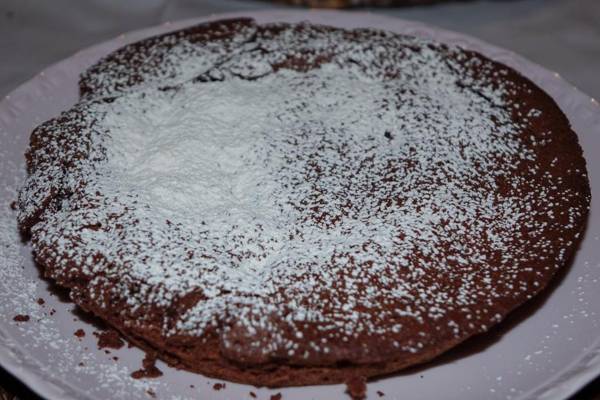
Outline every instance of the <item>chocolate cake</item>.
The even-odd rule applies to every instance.
[[[249,18],[207,23],[130,44],[104,58],[80,76],[81,99],[74,107],[35,129],[26,155],[28,177],[18,197],[18,222],[31,241],[35,258],[46,277],[69,289],[74,303],[105,320],[131,341],[174,366],[228,380],[272,387],[353,381],[389,373],[431,359],[503,320],[508,313],[537,294],[574,255],[585,226],[590,198],[586,167],[576,135],[554,100],[518,72],[474,52],[422,39],[371,29],[348,30],[307,24],[258,24]]]

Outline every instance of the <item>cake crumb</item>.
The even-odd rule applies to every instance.
[[[17,210],[17,203],[16,201],[12,201],[10,204],[10,209],[14,211]]]
[[[92,333],[98,338],[98,347],[101,349],[110,348],[115,349],[119,349],[124,346],[124,342],[118,332],[114,330],[107,330],[109,331],[97,332]]]
[[[84,337],[85,337],[85,331],[83,329],[79,329],[74,332],[74,335],[80,339]]]
[[[379,390],[376,392],[379,397],[384,397],[385,395],[385,393]]]
[[[20,314],[13,316],[13,321],[20,322],[26,322],[30,320],[30,316],[28,315]]]
[[[130,376],[135,379],[152,378],[156,378],[162,376],[163,374],[161,370],[157,368],[155,364],[156,360],[156,355],[148,352],[142,362],[143,368],[133,372]]]
[[[346,393],[348,393],[353,400],[362,400],[366,398],[366,381],[365,377],[360,376],[356,376],[351,378],[345,382],[346,384]]]
[[[282,398],[282,394],[280,393],[278,393],[274,395],[271,395],[270,400],[281,400]]]
[[[255,393],[251,391],[249,393],[250,397],[255,398],[257,397]]]
[[[213,385],[213,389],[216,391],[219,391],[225,388],[226,386],[226,384],[224,383],[216,383]]]
[[[38,298],[37,300],[37,304],[39,304],[41,306],[45,304],[45,300],[42,298]]]

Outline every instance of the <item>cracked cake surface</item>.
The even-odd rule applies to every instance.
[[[176,366],[230,380],[268,386],[326,383],[386,374],[429,359],[500,322],[509,312],[539,292],[574,255],[588,216],[590,193],[582,151],[566,117],[548,95],[516,71],[471,51],[418,38],[370,29],[349,30],[308,24],[258,24],[250,19],[232,19],[207,23],[133,43],[105,57],[80,76],[81,99],[74,107],[35,129],[26,155],[28,176],[18,198],[18,224],[30,237],[35,257],[45,275],[68,289],[74,302],[108,322],[130,340]]]

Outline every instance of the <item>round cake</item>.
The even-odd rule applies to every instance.
[[[591,196],[582,151],[567,119],[549,96],[514,70],[474,52],[423,39],[370,29],[349,30],[306,24],[259,24],[248,18],[207,23],[130,44],[104,58],[80,76],[81,99],[74,107],[35,129],[26,155],[28,176],[18,197],[18,223],[31,240],[34,256],[45,276],[68,289],[74,302],[120,331],[126,338],[174,366],[232,381],[275,387],[340,382],[386,374],[429,360],[473,336],[484,332],[544,288],[559,269],[568,266],[584,230]]]

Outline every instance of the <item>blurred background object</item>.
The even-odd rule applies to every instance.
[[[341,8],[360,7],[371,6],[375,7],[396,6],[421,5],[445,1],[453,1],[451,0],[279,0],[280,3],[284,3],[296,5],[306,6],[314,8]]]

